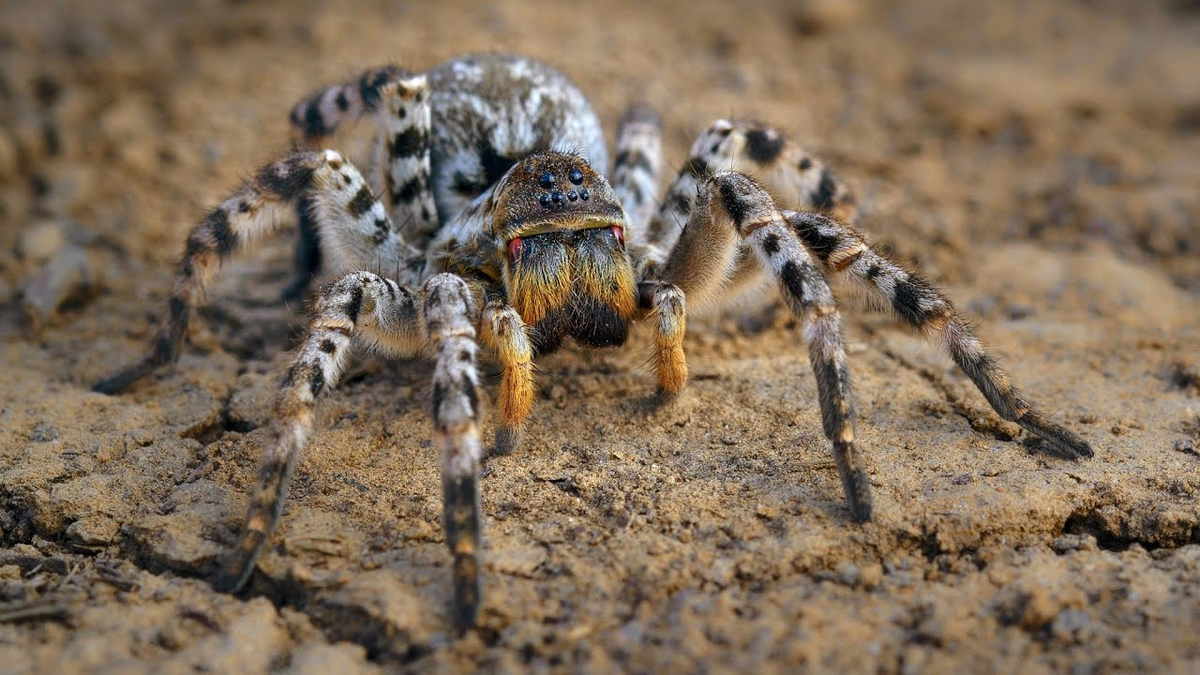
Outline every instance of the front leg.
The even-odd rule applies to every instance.
[[[1073,459],[1092,457],[1094,453],[1090,445],[1071,431],[1057,424],[1024,397],[995,357],[989,354],[966,320],[957,313],[951,301],[923,277],[873,250],[856,230],[822,214],[785,211],[784,216],[790,228],[813,254],[829,276],[845,278],[857,284],[878,306],[890,309],[897,318],[946,350],[957,365],[973,382],[996,412],[1004,419],[1012,421],[1046,441],[1046,450],[1061,457]]]
[[[456,628],[461,631],[473,626],[477,617],[482,595],[479,556],[481,541],[480,501],[478,480],[482,450],[479,432],[481,413],[478,385],[476,332],[474,326],[478,316],[478,308],[465,281],[456,275],[445,273],[432,277],[426,285],[426,298],[424,303],[425,325],[436,362],[432,386],[432,413],[436,444],[441,448],[443,488],[443,518],[447,544],[453,557],[452,570],[454,597],[452,612]]]
[[[410,356],[420,351],[423,341],[416,295],[392,280],[357,271],[344,277],[321,292],[316,301],[314,318],[307,336],[282,380],[275,400],[270,440],[237,546],[227,560],[214,584],[221,591],[234,592],[244,585],[253,570],[255,561],[279,521],[293,470],[312,430],[312,417],[318,397],[336,386],[343,372],[352,336],[360,334],[387,354]]]
[[[808,253],[780,215],[768,194],[751,179],[739,173],[722,173],[702,183],[686,227],[661,269],[662,279],[677,286],[688,298],[702,301],[715,298],[728,281],[728,274],[735,261],[739,242],[752,248],[762,266],[773,274],[789,307],[804,322],[804,335],[808,343],[810,363],[816,377],[824,433],[832,445],[834,457],[853,517],[861,522],[871,518],[872,498],[865,464],[855,444],[849,376],[843,344],[840,316],[831,290]]]
[[[509,454],[520,444],[523,434],[525,421],[533,406],[535,391],[533,372],[533,349],[528,337],[526,324],[515,309],[500,301],[493,301],[484,308],[481,324],[481,342],[496,353],[503,368],[498,400],[499,416],[493,453],[499,455]]]

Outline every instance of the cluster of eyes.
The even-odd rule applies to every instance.
[[[539,201],[543,207],[562,206],[568,201],[574,202],[581,199],[585,201],[589,200],[590,194],[586,187],[581,187],[577,190],[573,188],[564,193],[556,189],[556,178],[552,173],[546,172],[539,179],[539,184],[548,191],[540,196]],[[577,168],[572,168],[567,176],[570,182],[577,186],[581,186],[584,178],[583,173]]]

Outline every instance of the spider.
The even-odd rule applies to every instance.
[[[481,601],[479,467],[484,454],[477,360],[481,348],[501,364],[493,453],[517,449],[535,397],[534,358],[558,349],[567,338],[590,349],[623,345],[631,323],[646,318],[654,327],[653,360],[659,396],[670,399],[688,379],[683,346],[687,304],[723,299],[767,274],[801,323],[817,385],[822,422],[854,520],[869,521],[873,504],[866,467],[855,441],[852,402],[839,311],[828,280],[847,280],[909,327],[945,348],[1000,416],[1041,437],[1043,450],[1068,458],[1092,457],[1090,445],[1031,406],[943,295],[925,279],[875,251],[852,225],[856,214],[851,194],[830,169],[767,124],[719,120],[699,135],[661,203],[655,199],[662,170],[660,117],[646,105],[632,105],[619,120],[611,182],[600,173],[609,165],[602,128],[588,100],[563,74],[542,62],[517,56],[477,55],[453,59],[418,74],[391,65],[366,71],[358,79],[320,89],[296,105],[290,114],[298,148],[264,168],[201,221],[189,235],[164,318],[144,358],[95,384],[94,390],[113,394],[179,356],[192,309],[223,259],[298,211],[297,273],[284,296],[302,297],[313,277],[323,272],[337,279],[314,294],[312,324],[279,384],[265,459],[238,544],[218,573],[216,587],[232,592],[243,586],[280,518],[291,474],[310,433],[316,399],[337,385],[354,340],[392,357],[432,356],[431,415],[442,464],[444,536],[452,557],[452,619],[461,631],[475,624]],[[320,147],[341,124],[371,117],[379,129],[367,177],[340,154]],[[798,211],[781,210],[761,183],[734,168],[749,170]],[[391,276],[361,270],[391,270]]]

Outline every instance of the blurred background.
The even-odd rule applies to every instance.
[[[0,244],[22,257],[0,259],[7,294],[54,243],[18,241],[33,220],[74,218],[134,259],[169,260],[186,224],[249,171],[280,153],[288,145],[287,111],[304,93],[388,60],[417,70],[466,51],[514,51],[545,59],[569,74],[591,96],[610,132],[629,101],[647,100],[665,115],[668,162],[682,162],[692,137],[716,117],[754,117],[775,123],[828,160],[856,187],[870,228],[904,257],[919,257],[944,276],[970,275],[958,262],[969,246],[1015,237],[1067,246],[1086,238],[1108,242],[1123,255],[1164,267],[1183,288],[1198,289],[1200,257],[1196,255],[1200,186],[1200,10],[1194,2],[1020,1],[1009,2],[818,0],[677,3],[671,2],[455,2],[157,0],[10,2],[0,7]]]

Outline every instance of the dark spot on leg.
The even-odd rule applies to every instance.
[[[422,176],[418,175],[413,177],[393,193],[393,200],[400,203],[409,203],[415,200],[424,188],[424,181]]]
[[[347,205],[347,209],[353,218],[357,219],[370,210],[376,201],[367,185],[363,184],[355,195]]]
[[[803,273],[797,264],[793,261],[788,261],[784,265],[781,271],[781,275],[783,283],[787,291],[798,305],[803,307],[805,300],[803,281]]]
[[[343,112],[347,111],[349,107],[349,102],[344,89],[338,92],[335,102],[339,110]]]
[[[357,323],[362,304],[364,291],[361,286],[355,286],[350,293],[350,297],[342,309],[344,313],[352,323]]]
[[[893,307],[900,316],[914,327],[920,327],[924,325],[930,316],[930,312],[921,308],[920,303],[925,291],[919,281],[912,278],[907,280],[897,281],[894,285],[894,296],[892,300]]]
[[[798,165],[798,169],[802,172],[808,171],[812,167],[813,163],[809,157],[804,157],[799,161]]]
[[[774,161],[781,153],[785,144],[785,140],[782,135],[765,129],[754,129],[746,132],[746,144],[745,149],[749,158],[760,164],[764,164]]]
[[[652,169],[651,161],[644,153],[634,150],[622,150],[617,156],[615,160],[614,166],[619,167],[626,167],[630,169],[638,168],[649,173]]]
[[[486,184],[481,184],[460,171],[453,173],[451,183],[452,189],[461,196],[470,198],[482,193],[487,186]]]
[[[309,384],[311,393],[314,398],[319,396],[326,384],[324,376],[320,368],[318,367],[313,367]]]
[[[693,157],[688,159],[686,164],[680,171],[680,175],[691,175],[699,179],[705,177],[711,173],[710,168],[705,160],[699,157]]]
[[[688,195],[681,191],[671,195],[670,200],[671,208],[677,212],[685,216],[690,215],[692,208],[692,202]]]
[[[764,250],[768,256],[773,256],[778,253],[780,249],[779,236],[774,233],[770,233],[765,237],[762,245]]]
[[[323,339],[319,346],[319,350],[327,354],[331,354],[335,351],[336,347],[335,343],[330,339]]]
[[[836,176],[827,168],[822,170],[821,176],[817,190],[811,197],[814,208],[825,210],[833,208],[836,194],[838,186]]]
[[[433,386],[432,395],[432,414],[435,425],[440,427],[443,423],[440,419],[440,411],[445,395],[445,390],[443,385],[439,382],[435,382]]]
[[[282,199],[289,200],[296,198],[309,187],[314,167],[308,163],[313,156],[308,153],[301,153],[292,156],[278,163],[268,165],[257,175],[256,182],[264,191],[275,195]]]
[[[735,225],[740,229],[748,213],[750,205],[744,195],[739,194],[732,180],[728,180],[727,177],[719,181],[719,189],[722,205],[733,220]]]
[[[392,145],[392,158],[403,158],[414,157],[428,148],[429,140],[427,130],[414,126],[394,135]]]
[[[231,228],[228,215],[222,208],[217,208],[210,213],[206,220],[209,230],[216,245],[216,252],[222,257],[229,255],[237,245],[237,237]]]
[[[827,261],[829,257],[840,245],[840,237],[836,234],[829,235],[821,231],[820,225],[830,222],[823,217],[812,214],[801,214],[801,218],[792,220],[794,230],[808,249],[823,262]]]
[[[307,103],[304,114],[303,127],[305,135],[310,138],[320,137],[328,134],[329,132],[325,125],[319,109],[319,97],[311,100]]]

